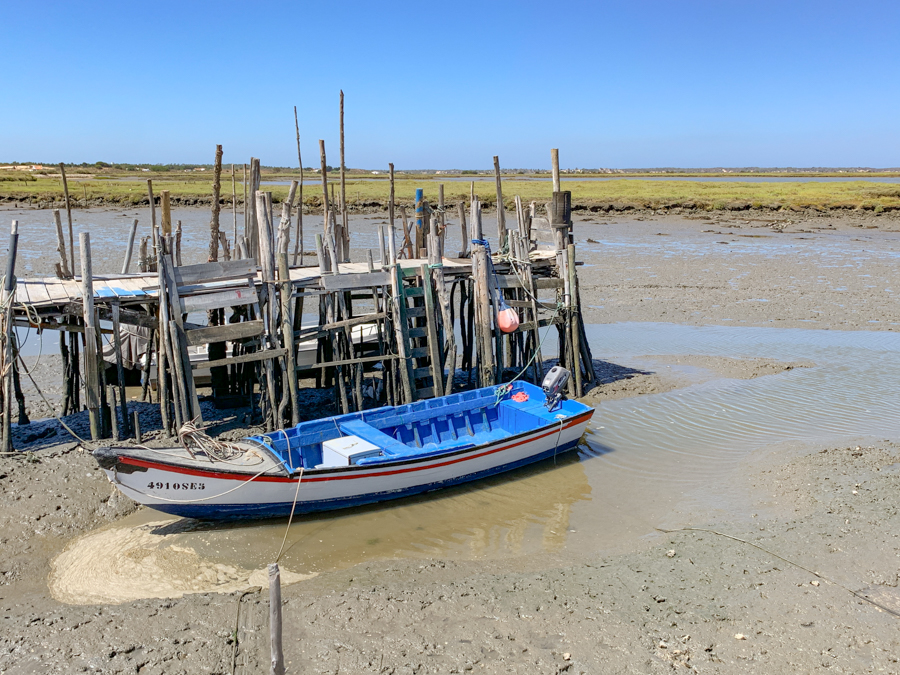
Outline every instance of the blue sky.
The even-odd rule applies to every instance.
[[[0,86],[0,161],[212,162],[216,142],[224,145],[224,162],[243,163],[253,154],[269,165],[296,165],[293,106],[299,107],[304,165],[317,165],[319,138],[325,139],[331,165],[338,162],[338,91],[346,94],[347,165],[364,168],[488,168],[496,153],[505,167],[548,168],[550,147],[558,147],[564,167],[847,166],[900,166],[900,2],[712,1],[528,2],[190,2],[6,2],[1,27],[5,67]]]

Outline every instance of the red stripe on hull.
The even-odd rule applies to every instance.
[[[330,476],[316,476],[304,474],[303,483],[313,482],[367,478],[386,476],[442,467],[483,457],[544,438],[587,421],[592,417],[593,409],[574,418],[561,428],[555,428],[538,436],[532,437],[466,457],[460,457],[437,463],[428,463],[424,466],[407,467],[372,473],[350,472],[345,475],[340,473]],[[122,456],[118,460],[124,464],[198,477],[246,481],[249,474],[241,473],[210,471],[150,461],[132,457]],[[261,475],[255,478],[254,482],[294,482],[290,477]]]

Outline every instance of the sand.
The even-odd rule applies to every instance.
[[[285,652],[289,673],[645,673],[900,672],[900,582],[897,493],[900,482],[900,439],[863,438],[822,443],[781,443],[752,450],[722,480],[687,494],[665,521],[644,523],[644,535],[625,551],[572,556],[564,548],[495,559],[404,558],[371,560],[284,586]],[[116,523],[138,507],[116,493],[88,455],[49,422],[17,429],[17,444],[30,454],[0,458],[0,515],[3,555],[0,564],[0,673],[230,673],[235,652],[237,673],[268,671],[267,599],[264,590],[188,593],[168,599],[136,599],[87,605],[68,604],[52,596],[47,581],[75,539]],[[588,216],[576,228],[585,316],[590,323],[637,321],[854,330],[897,330],[893,265],[900,250],[900,228],[888,218],[812,217],[785,225],[784,230],[736,218],[700,219],[646,214],[629,220]],[[792,369],[815,367],[815,362],[676,353],[601,360],[601,385],[586,395],[591,403],[657,394],[706,382],[775,377]],[[59,383],[52,356],[46,356],[35,377],[52,394]],[[47,406],[28,394],[32,416],[45,416]],[[224,422],[229,434],[241,433],[239,419]],[[655,527],[695,528],[664,534]]]

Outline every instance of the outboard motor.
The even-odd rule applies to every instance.
[[[560,366],[554,366],[547,374],[544,379],[542,385],[542,389],[546,396],[546,407],[552,411],[555,406],[564,398],[563,390],[570,378],[570,372],[566,369]]]

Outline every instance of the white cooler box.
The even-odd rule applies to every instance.
[[[381,456],[381,448],[361,438],[351,435],[322,442],[322,462],[321,466],[325,467],[342,466],[347,466],[355,464],[361,459],[371,457]]]

